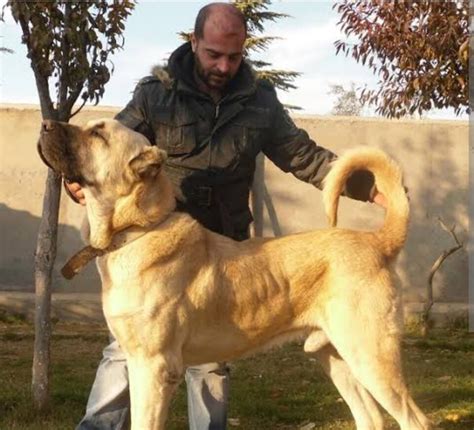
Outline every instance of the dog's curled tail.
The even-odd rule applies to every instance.
[[[383,226],[376,234],[380,240],[384,254],[389,258],[397,255],[404,243],[407,235],[409,212],[408,199],[402,181],[402,173],[399,165],[384,152],[373,148],[352,149],[336,160],[324,181],[323,194],[323,200],[326,214],[331,227],[335,227],[337,223],[337,212],[339,197],[343,191],[347,180],[355,171],[364,170],[370,171],[374,175],[376,189],[386,197],[387,207]]]

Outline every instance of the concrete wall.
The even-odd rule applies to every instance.
[[[434,121],[414,120],[394,121],[360,118],[297,116],[295,121],[320,144],[340,154],[345,150],[360,145],[367,145],[384,149],[397,159],[403,167],[411,201],[412,216],[408,243],[398,262],[398,269],[405,291],[405,299],[410,302],[423,301],[429,271],[433,263],[442,252],[453,246],[452,238],[439,225],[438,216],[449,226],[456,225],[456,231],[461,241],[466,241],[468,228],[467,202],[468,196],[468,123],[459,121]],[[36,154],[36,143],[41,118],[38,107],[0,105],[0,219],[1,225],[0,290],[33,291],[33,262],[37,231],[40,220],[46,169]],[[325,226],[320,193],[311,186],[300,182],[289,174],[285,174],[266,161],[266,180],[284,234]],[[93,265],[71,282],[62,279],[58,271],[68,258],[81,247],[79,228],[83,215],[83,208],[71,202],[68,197],[62,197],[61,208],[58,255],[54,277],[54,289],[58,292],[92,292],[100,290],[97,273]],[[464,248],[448,259],[434,279],[435,299],[441,302],[467,303],[468,287],[467,255]],[[383,211],[374,205],[342,199],[340,210],[340,225],[358,229],[374,229],[383,221]],[[72,122],[83,123],[92,118],[113,116],[117,109],[98,108],[85,110]],[[272,235],[268,218],[265,224],[265,235]]]

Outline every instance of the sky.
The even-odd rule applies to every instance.
[[[271,11],[285,13],[292,17],[265,24],[265,35],[279,37],[260,58],[271,63],[273,68],[296,71],[302,75],[293,82],[298,88],[288,92],[278,91],[279,99],[286,104],[300,106],[303,114],[329,115],[334,104],[334,97],[328,94],[331,84],[339,84],[348,89],[352,81],[359,87],[376,85],[377,79],[368,68],[341,54],[336,56],[334,41],[345,38],[337,26],[338,14],[332,9],[333,1],[282,1],[274,0],[270,7]],[[126,23],[124,50],[111,57],[115,69],[98,106],[124,106],[130,98],[136,83],[149,72],[154,65],[162,63],[182,42],[177,32],[192,30],[197,11],[209,1],[151,1],[141,0]],[[20,43],[21,37],[20,30],[11,17],[7,15],[4,23],[0,23],[1,46],[15,50],[14,54],[0,54],[0,103],[39,103],[32,71],[27,58],[25,46]],[[453,112],[445,111],[427,113],[427,118],[456,119],[467,119],[467,115],[455,118]]]

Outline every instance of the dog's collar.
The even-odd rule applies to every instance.
[[[66,279],[70,280],[84,268],[91,260],[95,258],[103,255],[110,251],[96,248],[89,245],[82,249],[72,256],[62,268],[61,273]]]
[[[89,245],[84,247],[70,258],[61,270],[61,274],[67,279],[70,280],[82,270],[89,262],[95,258],[117,250],[143,236],[163,221],[161,220],[146,227],[132,226],[127,228],[119,232],[113,236],[111,243],[107,248],[103,249],[95,248]]]

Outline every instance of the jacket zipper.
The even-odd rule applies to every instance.
[[[212,139],[213,134],[212,132],[209,144],[209,151],[208,168],[211,168],[212,163],[212,159],[213,137]],[[220,110],[220,102],[216,104],[215,109],[215,115],[214,119],[215,121],[214,126],[218,118]]]

